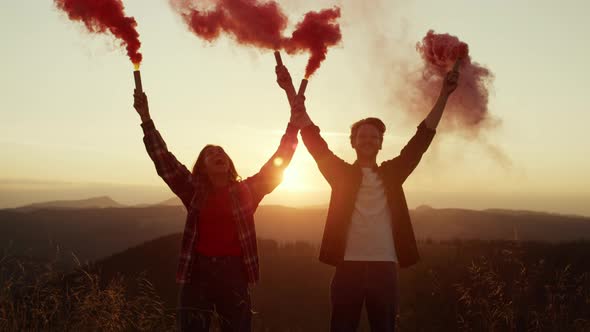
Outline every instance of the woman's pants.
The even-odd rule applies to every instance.
[[[218,257],[209,257],[198,255],[195,260],[191,274],[191,282],[184,284],[181,288],[179,296],[178,323],[180,331],[208,331],[213,314],[217,316],[222,332],[239,331],[251,332],[251,304],[247,280],[242,265],[242,257],[232,257],[228,256]]]

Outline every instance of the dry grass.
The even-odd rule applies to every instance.
[[[423,270],[415,269],[416,278],[401,287],[416,286],[410,290],[416,294],[417,301],[403,305],[400,320],[400,331],[520,331],[525,332],[552,331],[590,331],[590,273],[580,257],[585,257],[589,244],[582,244],[578,247],[551,247],[556,251],[567,252],[567,263],[562,259],[538,259],[549,256],[546,252],[527,255],[533,246],[527,249],[515,245],[497,244],[492,252],[470,260],[471,264],[458,260],[451,251],[422,264]],[[150,281],[143,277],[132,280],[116,277],[106,281],[97,273],[77,262],[75,271],[66,273],[58,259],[46,262],[0,254],[0,331],[175,331],[175,307],[166,306]],[[268,321],[261,321],[255,331],[322,331],[326,328],[312,328],[302,329],[291,327],[282,319],[271,328],[263,327]],[[303,312],[303,319],[313,320],[313,314],[305,307],[297,306],[288,309]],[[273,303],[289,306],[283,293]],[[293,280],[283,279],[277,281],[277,287],[283,287]],[[329,319],[323,316],[316,318],[316,326],[324,326],[322,319]],[[270,319],[271,309],[266,309],[266,320]],[[300,279],[313,280],[311,273]],[[215,324],[211,330],[218,331],[219,327]],[[441,248],[434,246],[438,254]],[[137,289],[131,295],[130,288]],[[306,295],[305,301],[312,301]]]
[[[501,259],[490,260],[483,257],[468,268],[468,279],[455,285],[460,305],[457,315],[458,322],[461,329],[467,331],[528,331],[532,332],[543,331],[590,331],[590,319],[588,310],[590,303],[590,273],[586,272],[575,274],[571,272],[571,265],[567,265],[562,269],[554,271],[549,278],[542,273],[547,271],[543,260],[527,265],[520,260],[518,253],[511,250],[503,250]]]
[[[105,285],[101,285],[100,276],[78,263],[74,272],[65,273],[57,260],[45,263],[37,262],[29,258],[18,258],[4,254],[0,260],[0,331],[166,331],[175,329],[175,311],[166,308],[149,281],[142,277],[135,279],[139,293],[132,296],[127,293],[123,277],[114,278]]]

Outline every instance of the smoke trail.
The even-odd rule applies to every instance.
[[[286,48],[288,53],[296,53],[305,50],[310,52],[311,56],[306,68],[305,78],[310,77],[320,66],[321,62],[326,58],[328,47],[336,45],[341,41],[342,37],[339,25],[335,22],[340,16],[340,9],[336,7],[331,9],[326,9],[319,12],[310,12],[306,14],[302,21],[298,23],[297,28],[293,33],[291,38],[288,42]]]
[[[119,0],[53,0],[57,8],[67,13],[70,20],[83,22],[87,30],[92,33],[106,33],[107,31],[113,34],[116,38],[121,40],[122,46],[125,46],[128,55],[131,61],[135,64],[141,63],[142,59],[142,55],[139,50],[141,44],[139,40],[139,34],[136,29],[137,23],[134,18],[125,16],[123,3]]]
[[[457,38],[448,34],[438,34],[430,29],[421,42],[417,43],[416,48],[424,62],[419,70],[421,76],[414,76],[413,87],[419,92],[417,98],[433,101],[438,95],[446,73],[457,59],[461,59],[460,79],[458,87],[449,100],[445,116],[450,118],[454,126],[458,128],[464,128],[477,131],[488,124],[490,117],[488,106],[489,92],[489,87],[494,77],[490,70],[472,61],[469,52],[468,45]]]
[[[184,20],[196,35],[210,42],[215,40],[223,33],[229,34],[240,44],[273,50],[280,48],[283,42],[282,31],[286,28],[288,20],[276,2],[269,2],[262,4],[249,0],[220,0],[215,2],[213,9],[209,10],[197,9],[194,4],[198,1],[184,2],[179,9]]]
[[[354,45],[356,54],[361,54],[367,59],[366,63],[361,63],[355,68],[351,68],[356,74],[360,83],[359,89],[369,87],[366,91],[377,106],[377,116],[381,116],[386,122],[392,121],[403,127],[413,127],[426,116],[436,101],[448,66],[453,64],[454,54],[448,52],[443,67],[430,66],[429,63],[443,63],[425,60],[416,45],[423,45],[423,38],[417,39],[412,34],[413,19],[412,10],[413,3],[408,0],[384,1],[377,0],[369,3],[355,0],[336,0],[343,9],[342,25],[347,37],[347,46]],[[510,157],[502,147],[493,143],[490,134],[501,126],[501,119],[490,109],[489,100],[493,92],[494,74],[486,66],[476,63],[474,50],[467,47],[463,50],[470,56],[468,62],[464,61],[460,71],[459,86],[450,98],[439,127],[441,134],[457,137],[480,146],[487,155],[504,168],[513,170],[513,165]],[[436,138],[435,145],[442,141]]]
[[[283,36],[289,20],[275,0],[262,3],[256,0],[215,0],[209,1],[210,6],[206,9],[204,1],[192,0],[171,0],[172,7],[179,13],[192,32],[202,39],[213,42],[223,34],[227,34],[240,44],[270,50],[277,50],[284,49],[291,54],[305,52],[310,52],[310,58],[306,70],[306,78],[319,68],[321,62],[325,59],[328,47],[338,44],[341,39],[340,26],[335,22],[340,16],[339,8],[326,9],[319,12],[310,12],[306,14],[293,33],[291,39]]]

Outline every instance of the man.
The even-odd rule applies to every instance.
[[[438,100],[417,131],[398,156],[377,165],[377,155],[381,148],[386,127],[382,121],[376,118],[367,118],[354,123],[351,128],[350,141],[357,157],[352,165],[334,155],[320,134],[320,130],[311,120],[304,107],[299,106],[300,112],[294,116],[294,123],[299,127],[304,144],[315,160],[320,171],[331,187],[331,198],[320,250],[320,261],[337,267],[331,285],[331,331],[357,331],[362,306],[365,302],[371,331],[394,331],[398,304],[398,267],[409,267],[419,260],[416,242],[402,185],[416,167],[432,140],[448,99],[457,86],[459,61],[445,77]],[[290,76],[285,66],[276,66],[277,81],[284,90],[293,89]],[[294,103],[302,103],[301,99]]]

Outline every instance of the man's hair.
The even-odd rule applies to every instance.
[[[358,130],[361,126],[366,124],[369,125],[373,126],[378,129],[382,138],[386,130],[386,127],[382,120],[373,117],[369,117],[358,121],[351,126],[350,141],[352,145],[353,143],[356,138]]]

